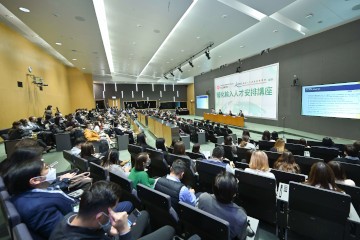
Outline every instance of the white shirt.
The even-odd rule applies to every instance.
[[[271,170],[267,171],[263,171],[255,169],[246,168],[244,171],[250,173],[258,175],[263,176],[274,179],[276,179],[274,174],[269,171]]]
[[[350,179],[347,179],[343,180],[335,180],[335,183],[340,184],[351,186],[356,186],[354,181]]]

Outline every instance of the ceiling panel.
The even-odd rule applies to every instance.
[[[233,0],[244,4],[265,14],[268,16],[278,11],[288,5],[296,1],[297,0],[272,0],[268,1],[260,0]]]

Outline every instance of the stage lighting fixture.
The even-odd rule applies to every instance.
[[[183,69],[182,71],[181,67],[180,65],[177,69],[182,73],[183,73]]]
[[[170,74],[174,77],[176,76],[172,73],[174,72],[170,72]]]
[[[164,77],[165,79],[169,79],[168,78],[165,74]]]
[[[191,60],[188,62],[191,67],[195,67],[194,66]]]
[[[265,50],[262,50],[260,54],[261,55],[263,55],[265,52]]]
[[[207,49],[205,52],[205,54],[209,61],[211,59],[209,50]]]

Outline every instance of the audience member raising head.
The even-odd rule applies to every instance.
[[[314,186],[320,188],[337,191],[341,192],[342,190],[338,188],[336,184],[335,183],[335,178],[334,173],[330,167],[326,163],[322,162],[317,162],[312,165],[309,175],[309,177],[305,183],[309,185]]]
[[[247,168],[243,171],[247,172],[275,179],[275,178],[274,174],[270,172],[270,170],[268,162],[268,158],[266,154],[262,151],[257,150],[252,153],[249,165],[249,168]]]
[[[278,138],[280,139],[277,139],[275,143],[273,148],[270,149],[270,151],[282,153],[285,151],[285,142],[282,138]]]
[[[292,153],[290,152],[283,152],[282,156],[279,157],[279,158],[274,164],[273,168],[281,171],[293,173],[300,173],[300,169],[299,165],[295,162],[295,159]]]
[[[246,239],[247,219],[247,215],[244,209],[232,202],[237,192],[238,188],[237,181],[233,174],[226,172],[221,172],[216,176],[213,188],[214,195],[210,195],[209,193],[204,193],[200,195],[198,202],[198,207],[205,211],[229,222],[230,228],[230,239]]]
[[[262,138],[261,140],[266,141],[270,141],[271,137],[270,136],[270,132],[267,130],[266,129],[263,133]]]
[[[348,185],[351,186],[355,186],[355,182],[353,180],[349,179],[347,179],[345,171],[343,167],[342,167],[340,162],[336,161],[330,161],[328,164],[331,169],[333,170],[335,178],[335,183],[340,184]]]

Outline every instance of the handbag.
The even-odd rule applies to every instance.
[[[69,191],[71,191],[79,189],[83,189],[91,186],[92,184],[93,179],[91,178],[90,177],[90,172],[84,172],[79,174],[78,174],[71,178],[70,181],[68,188]]]

